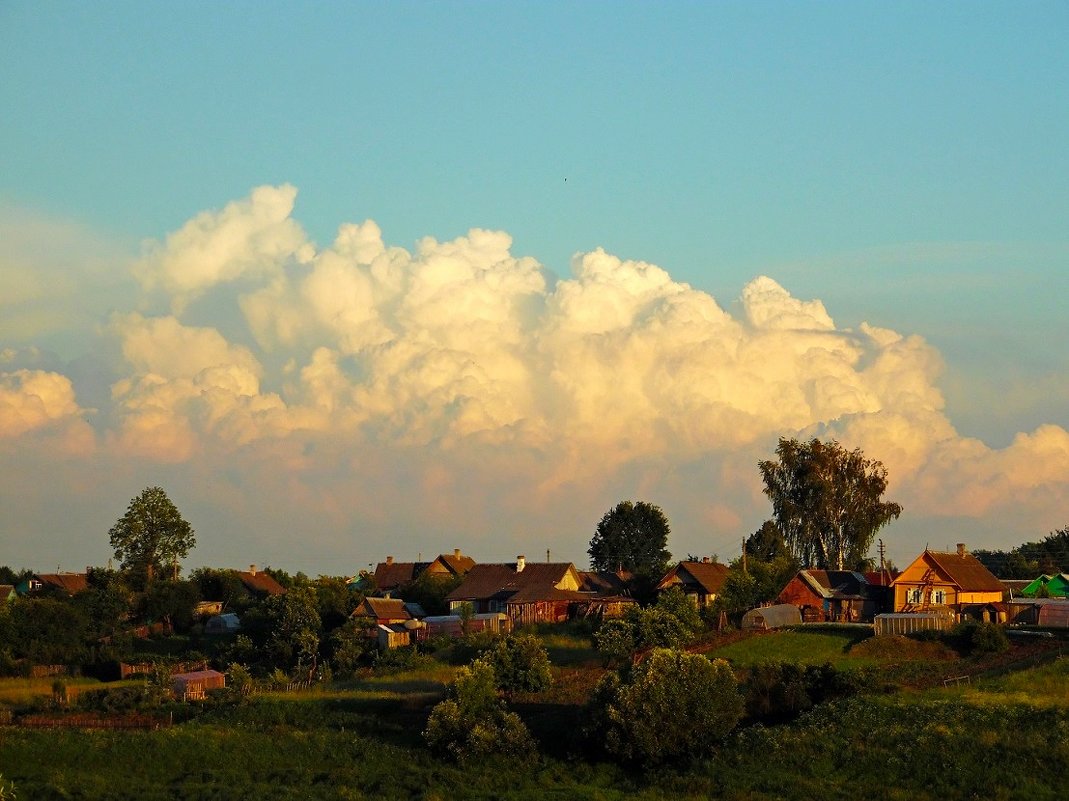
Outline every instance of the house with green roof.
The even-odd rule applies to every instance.
[[[1069,597],[1069,574],[1065,573],[1051,575],[1043,574],[1024,587],[1020,592],[1023,597],[1037,597],[1062,598]]]

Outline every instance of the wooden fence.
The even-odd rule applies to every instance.
[[[120,717],[103,717],[93,714],[77,714],[75,715],[26,715],[15,720],[16,725],[29,728],[67,728],[90,729],[153,729],[168,728],[173,724],[169,718],[161,718],[145,715],[124,715]]]

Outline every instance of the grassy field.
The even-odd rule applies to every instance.
[[[8,678],[0,679],[0,706],[17,707],[31,703],[36,699],[52,697],[54,682],[61,682],[67,689],[67,696],[73,699],[79,692],[107,687],[131,686],[141,684],[140,680],[129,680],[104,683],[96,679],[83,677],[45,677],[41,678]]]
[[[851,650],[853,646],[871,636],[871,628],[854,627],[806,626],[771,632],[745,638],[708,652],[709,656],[724,658],[737,667],[748,667],[763,661],[781,661],[814,664],[830,663],[838,667],[860,667],[875,664],[875,660],[870,657],[852,655]]]
[[[588,647],[582,637],[555,641],[557,685],[547,693],[512,699],[540,743],[540,752],[527,760],[485,760],[459,767],[433,758],[423,746],[421,732],[431,705],[442,693],[456,667],[435,663],[387,676],[370,676],[297,694],[263,694],[238,705],[204,708],[192,721],[159,731],[48,731],[0,727],[0,774],[15,783],[19,799],[234,801],[287,801],[291,799],[410,799],[430,801],[569,799],[597,801],[723,798],[750,801],[786,799],[833,801],[866,797],[914,801],[980,798],[993,801],[1061,799],[1069,769],[1069,658],[1019,649],[991,671],[972,661],[979,675],[970,684],[860,697],[819,706],[790,725],[746,727],[734,733],[712,759],[686,768],[646,772],[573,758],[570,748],[583,719],[579,705],[602,669],[574,657]],[[729,652],[740,667],[765,659],[857,665],[850,652],[857,634],[813,628],[763,635],[734,643],[710,654]],[[16,705],[39,689],[51,694],[51,679],[27,688],[23,680],[0,680],[0,703]],[[882,664],[891,657],[870,646],[869,663]]]

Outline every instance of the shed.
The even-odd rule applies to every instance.
[[[412,641],[412,636],[409,630],[402,624],[380,624],[376,627],[377,643],[379,647],[384,650],[410,645]]]
[[[204,630],[206,634],[228,634],[238,632],[241,628],[240,620],[237,614],[231,612],[211,617],[207,622]]]
[[[1069,628],[1069,601],[1049,601],[1045,603],[1038,604],[1038,625],[1050,627]]]
[[[422,621],[423,625],[417,632],[417,639],[424,640],[431,637],[440,636],[460,637],[464,635],[462,618],[458,615],[428,616]],[[501,634],[509,633],[511,626],[511,619],[503,613],[480,613],[472,616],[468,622],[468,632],[475,632],[486,631]]]
[[[766,630],[788,626],[801,624],[801,614],[797,606],[790,604],[779,604],[770,606],[753,609],[744,614],[742,620],[742,628],[746,630]]]
[[[225,674],[210,669],[172,675],[172,689],[176,698],[183,701],[204,699],[207,690],[225,688]]]
[[[923,613],[893,613],[877,615],[874,620],[874,630],[876,635],[898,634],[903,635],[922,630],[948,630],[954,623],[954,615],[931,612]]]

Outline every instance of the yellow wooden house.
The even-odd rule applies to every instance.
[[[992,605],[991,609],[995,614],[1004,597],[1004,586],[978,559],[967,551],[964,544],[959,544],[955,553],[926,550],[892,581],[894,612],[921,612],[944,611],[961,614],[967,611],[966,607],[981,607]]]

